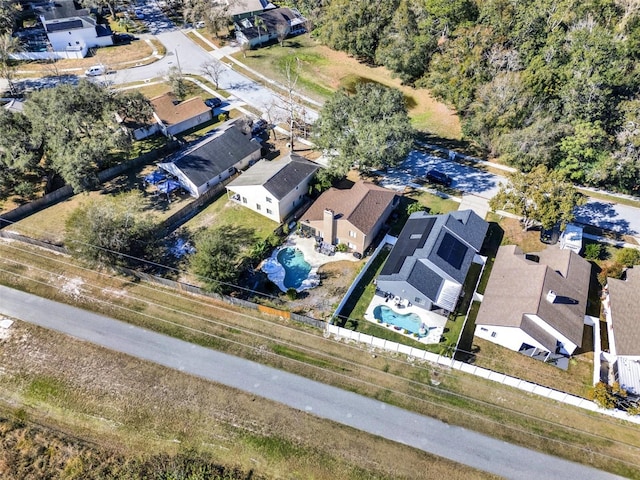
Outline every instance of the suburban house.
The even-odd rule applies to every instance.
[[[173,93],[168,93],[152,98],[150,101],[154,110],[154,117],[158,125],[160,131],[166,136],[170,137],[208,121],[212,119],[212,109],[208,107],[200,97],[196,97],[183,101],[179,101]]]
[[[267,0],[218,0],[213,3],[225,9],[228,16],[232,18],[234,22],[239,20],[259,14],[266,10],[278,8],[274,4]]]
[[[74,0],[58,0],[38,7],[39,17],[53,51],[67,58],[83,58],[88,52],[89,48],[109,46],[113,44],[112,33],[107,25],[98,24],[90,14],[89,9],[80,7]]]
[[[302,204],[309,188],[309,184],[320,166],[295,154],[291,153],[283,159],[273,161],[261,160],[246,170],[226,186],[230,198],[244,206],[279,223],[283,221],[298,207]]]
[[[3,108],[8,111],[12,113],[22,113],[24,109],[24,100],[14,99],[10,99],[7,103],[3,105]]]
[[[630,394],[640,396],[640,299],[638,295],[640,288],[640,268],[636,267],[626,270],[623,279],[607,279],[607,286],[605,290],[608,294],[603,303],[606,317],[609,343],[609,353],[604,353],[613,370],[613,378]]]
[[[591,264],[569,249],[548,248],[534,254],[526,254],[516,245],[507,245],[499,248],[476,320],[475,336],[542,360],[557,359],[556,355],[564,356],[571,355],[582,343],[591,271]]]
[[[156,120],[155,116],[153,115],[145,121],[139,121],[127,117],[123,117],[119,114],[115,113],[116,120],[125,131],[130,133],[135,140],[141,140],[155,134],[160,131],[160,125]]]
[[[275,8],[234,22],[237,41],[241,44],[248,43],[252,48],[272,41],[278,39],[279,36],[286,37],[298,35],[306,32],[306,18],[301,15],[297,10],[288,8]]]
[[[227,179],[237,171],[246,168],[251,162],[259,159],[261,155],[261,146],[234,124],[227,124],[226,126],[185,149],[173,155],[168,162],[160,163],[159,167],[174,176],[185,190],[189,192],[191,196],[198,198],[216,185]]]
[[[319,197],[303,215],[300,222],[302,232],[316,237],[325,243],[331,245],[346,244],[351,251],[363,254],[379,232],[398,202],[395,192],[391,191],[368,182],[358,181],[349,189],[331,188],[322,193]]]
[[[462,292],[462,288],[472,263],[485,263],[479,255],[489,224],[471,210],[463,210],[449,213],[445,215],[431,215],[425,212],[416,212],[409,217],[389,255],[376,281],[377,288],[381,291],[397,297],[399,302],[405,302],[446,316],[449,312],[453,311]]]

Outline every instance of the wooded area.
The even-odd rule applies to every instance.
[[[562,177],[579,183],[632,193],[638,191],[637,178],[640,171],[640,97],[638,93],[638,57],[640,53],[640,0],[389,0],[372,2],[365,0],[299,0],[289,2],[309,16],[316,26],[315,34],[329,46],[346,52],[366,63],[386,66],[406,83],[430,88],[435,96],[456,109],[461,117],[464,137],[476,143],[491,156],[499,156],[505,162],[526,172],[540,164],[562,173]]]

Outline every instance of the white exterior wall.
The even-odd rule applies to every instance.
[[[147,127],[141,127],[132,131],[133,135],[136,140],[141,140],[150,136],[160,131],[160,127],[158,123],[154,123]]]
[[[547,349],[519,328],[513,327],[482,325],[477,325],[475,329],[475,336],[499,345],[514,351],[518,351],[523,343],[533,346],[546,351]]]
[[[47,32],[47,35],[54,51],[59,52],[70,50],[82,50],[86,53],[86,48],[100,47],[113,45],[112,36],[106,36],[98,37],[94,26],[69,30],[51,32]]]
[[[555,337],[559,341],[563,344],[564,348],[568,354],[572,354],[578,346],[552,327],[542,319],[536,315],[526,314],[527,317],[535,322],[537,326],[538,326]]]
[[[238,186],[229,191],[239,194],[240,198],[236,200],[239,204],[280,224],[280,205],[263,186],[259,185]],[[267,202],[266,198],[272,198],[272,203]],[[270,213],[266,212],[268,208],[272,212]]]
[[[180,170],[172,163],[162,163],[157,165],[177,178],[182,187],[188,191],[190,195],[197,198],[199,194],[197,186],[190,181],[184,174],[181,170]]]

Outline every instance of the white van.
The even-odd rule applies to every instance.
[[[88,76],[95,76],[104,75],[105,73],[105,67],[101,65],[96,65],[91,67],[85,71],[85,75]]]

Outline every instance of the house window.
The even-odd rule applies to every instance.
[[[414,303],[417,304],[422,304],[423,302],[423,300],[419,297],[415,297],[414,299]]]
[[[256,209],[259,211],[261,211],[261,206],[260,204],[256,204]]]
[[[231,175],[234,171],[234,167],[232,167],[228,169],[228,171]]]
[[[486,331],[484,332],[488,331],[488,329],[484,327],[481,327],[480,330],[482,331]]]
[[[267,208],[266,211],[266,213],[270,215],[273,214],[272,210]]]
[[[497,334],[494,330],[491,334],[491,337],[496,337],[497,335]]]
[[[242,203],[247,204],[247,198],[243,196],[242,199]]]
[[[299,188],[299,186],[296,186],[296,190],[300,189]]]
[[[266,197],[266,202],[268,203],[272,203],[272,199],[270,197]]]
[[[350,242],[349,241],[348,246],[351,249],[356,249],[356,245]]]
[[[349,231],[349,235],[351,238],[355,238],[357,237],[357,233],[353,231]]]

